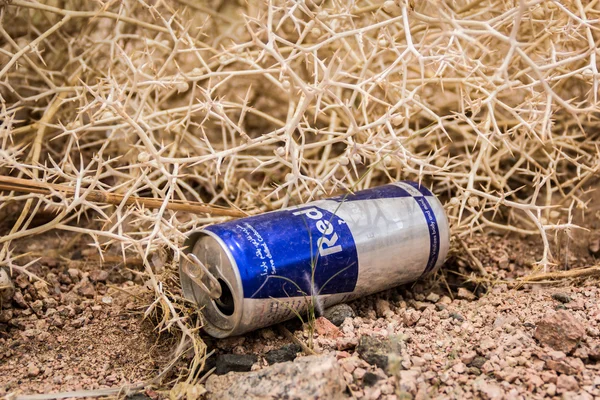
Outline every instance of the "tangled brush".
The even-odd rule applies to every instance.
[[[159,329],[182,331],[179,354],[193,345],[200,369],[204,348],[188,318],[179,318],[184,307],[171,278],[180,257],[184,236],[190,229],[225,219],[214,213],[193,213],[171,210],[168,201],[199,202],[252,214],[320,198],[336,191],[356,190],[401,179],[419,180],[445,199],[454,239],[460,239],[477,231],[509,231],[541,237],[545,248],[538,267],[551,270],[557,261],[551,252],[550,233],[575,229],[571,218],[576,209],[585,210],[584,189],[600,172],[598,82],[600,2],[461,0],[412,2],[315,0],[250,2],[170,0],[160,2],[55,0],[0,0],[0,174],[46,186],[50,192],[17,192],[10,185],[0,192],[0,219],[10,219],[8,230],[0,239],[0,265],[27,274],[27,264],[20,263],[15,244],[23,238],[54,230],[82,233],[99,253],[141,257],[157,298],[146,314],[160,314]],[[92,192],[120,198],[113,205],[97,201]],[[169,253],[165,268],[156,268],[153,255]],[[134,197],[158,199],[151,208],[128,200]],[[42,225],[30,223],[40,213],[51,215]],[[51,189],[52,184],[70,188],[69,194]]]

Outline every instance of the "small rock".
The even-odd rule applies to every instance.
[[[561,393],[575,391],[579,391],[579,385],[576,378],[573,376],[565,375],[561,375],[557,377],[556,389],[557,393]]]
[[[15,282],[17,286],[21,289],[24,289],[28,287],[30,283],[30,282],[26,275],[22,274],[18,274],[15,279]]]
[[[48,309],[57,307],[58,303],[54,298],[48,297],[50,298],[44,299],[44,308]]]
[[[104,270],[99,270],[98,269],[91,271],[89,274],[89,279],[93,281],[94,282],[106,282],[109,276],[109,272]]]
[[[475,367],[473,368],[481,369],[482,367],[485,363],[487,361],[485,357],[477,356],[476,358],[475,356],[472,362],[468,364],[471,367]]]
[[[388,337],[384,338],[380,338],[372,336],[362,335],[357,346],[357,351],[361,358],[371,365],[375,365],[384,370],[386,370],[388,365],[388,360],[389,354],[400,354],[400,339],[395,337],[393,338]]]
[[[222,376],[213,375],[208,378],[205,385],[208,392],[206,396],[206,400],[261,399],[314,399],[333,400],[345,398],[344,392],[347,386],[341,367],[333,356],[309,356],[298,358],[293,362],[279,363],[260,370],[241,374],[232,373]]]
[[[596,237],[598,238],[591,239],[589,242],[588,248],[590,255],[594,256],[595,257],[600,257],[600,237]]]
[[[96,293],[94,286],[88,281],[89,282],[84,282],[79,288],[78,290],[81,295],[88,298],[92,298],[95,297]]]
[[[441,297],[438,303],[439,304],[445,305],[447,306],[451,304],[452,303],[452,299],[449,297],[444,295],[444,296]]]
[[[377,316],[381,318],[381,317],[385,317],[390,313],[392,313],[390,306],[390,304],[387,300],[381,299],[377,299],[376,302],[375,307]]]
[[[464,318],[461,314],[453,312],[449,314],[449,317],[454,319],[460,322],[464,322]]]
[[[125,397],[125,399],[130,400],[151,400],[151,398],[144,393],[134,393],[136,394],[132,394]]]
[[[12,298],[15,304],[22,308],[28,308],[27,302],[25,300],[23,295],[20,291],[16,291],[13,296],[13,298]]]
[[[410,393],[415,393],[417,390],[417,380],[421,373],[416,370],[408,370],[404,371],[399,371],[399,381],[398,383],[401,391],[404,391]]]
[[[359,367],[355,369],[352,374],[353,374],[354,379],[358,380],[363,379],[367,372],[364,368],[361,368]]]
[[[79,279],[81,275],[81,271],[78,269],[74,268],[70,268],[66,271],[73,282],[77,282]]]
[[[86,320],[86,318],[85,317],[81,317],[77,319],[71,321],[70,325],[73,327],[77,328],[81,327],[85,324]]]
[[[537,327],[534,336],[540,343],[561,351],[568,353],[572,351],[583,337],[585,333],[585,329],[581,323],[570,313],[564,309],[556,312],[547,314],[537,323]]]
[[[105,296],[101,298],[102,303],[109,305],[112,304],[113,300],[112,297],[108,296]]]
[[[563,303],[569,303],[571,300],[570,296],[568,294],[564,293],[553,293],[551,297],[555,300],[560,302]]]
[[[380,376],[374,373],[370,372],[366,372],[363,376],[363,382],[365,386],[374,386],[381,378]]]
[[[464,363],[460,362],[459,362],[452,367],[453,371],[459,374],[464,374],[462,373],[466,372],[466,366]]]
[[[10,322],[13,316],[13,311],[9,309],[5,309],[0,311],[0,323],[6,323]]]
[[[40,373],[41,372],[39,367],[32,363],[31,362],[28,366],[27,373],[29,377],[35,377],[39,375]]]
[[[320,317],[316,319],[314,324],[315,330],[318,335],[334,339],[343,336],[343,335],[339,328],[327,319],[323,317]]]
[[[426,300],[432,303],[436,303],[440,300],[440,296],[438,294],[431,292],[426,298]]]
[[[457,294],[457,298],[466,300],[471,301],[475,300],[476,298],[474,294],[465,288],[461,287],[460,289],[459,287]]]
[[[15,287],[8,273],[4,268],[0,268],[0,300],[2,304],[8,303],[13,297],[15,293]]]
[[[34,281],[33,285],[39,298],[46,299],[49,295],[48,290],[48,286],[45,282],[41,281]]]
[[[33,302],[30,305],[32,309],[38,316],[42,314],[43,308],[43,304],[42,300],[37,300]]]
[[[421,316],[421,315],[420,311],[408,309],[404,314],[403,319],[404,324],[409,327],[414,326],[419,320]]]
[[[254,355],[250,355],[244,354],[240,355],[236,354],[225,354],[217,356],[216,362],[216,367],[215,374],[220,375],[226,374],[231,371],[239,372],[243,372],[250,371],[253,364],[258,361],[258,357]]]
[[[482,398],[490,400],[502,399],[504,396],[504,392],[502,388],[498,385],[494,383],[488,382],[482,379],[479,379],[474,382],[473,386],[482,396]]]
[[[555,384],[554,383],[550,383],[547,388],[546,391],[547,394],[552,397],[556,395],[557,388]]]
[[[461,362],[467,365],[470,365],[474,360],[477,355],[476,352],[472,351],[466,353],[461,356]]]
[[[338,304],[331,307],[327,309],[323,312],[323,316],[334,324],[338,327],[342,325],[346,318],[354,318],[356,315],[353,309],[349,305],[342,303],[343,304]]]
[[[295,344],[287,344],[278,349],[271,350],[265,354],[265,359],[269,365],[288,361],[292,361],[296,358],[297,354],[303,350],[299,345]]]
[[[591,360],[596,361],[600,361],[600,343],[591,347],[591,348],[588,353],[588,356]]]
[[[261,329],[259,332],[260,336],[265,340],[272,340],[276,339],[277,336],[274,331],[270,328],[264,328],[266,329]]]

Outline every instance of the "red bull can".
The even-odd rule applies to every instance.
[[[205,331],[212,336],[221,338],[240,334],[287,320],[305,312],[310,305],[321,309],[413,281],[433,272],[443,264],[449,249],[449,226],[442,204],[428,189],[414,182],[403,181],[341,196],[209,226],[189,234],[180,266],[181,285],[185,297],[200,306]]]

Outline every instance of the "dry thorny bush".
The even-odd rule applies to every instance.
[[[444,198],[455,242],[477,231],[510,231],[541,236],[545,245],[539,268],[555,268],[549,238],[556,230],[570,233],[572,215],[587,206],[580,198],[584,188],[600,170],[598,112],[600,2],[526,0],[348,1],[337,0],[213,1],[170,0],[162,1],[0,0],[0,170],[4,175],[72,186],[74,195],[1,192],[0,209],[4,219],[19,206],[10,231],[0,238],[0,265],[27,272],[14,245],[21,239],[53,230],[82,233],[99,253],[142,257],[157,298],[146,314],[161,314],[160,329],[183,331],[180,352],[193,344],[197,356],[206,350],[182,310],[184,305],[171,283],[186,231],[205,224],[221,221],[223,217],[176,212],[166,209],[168,199],[186,199],[241,209],[250,214],[326,196],[334,191],[356,190],[400,179],[420,180]],[[89,201],[91,190],[161,199],[161,206],[153,209],[122,204],[110,205]],[[173,256],[165,272],[158,274],[151,256],[165,251]],[[32,226],[32,216],[43,212],[52,214],[49,222]]]

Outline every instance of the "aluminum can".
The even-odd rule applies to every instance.
[[[428,189],[414,182],[402,181],[341,196],[209,226],[189,234],[180,266],[180,277],[184,296],[201,307],[205,332],[219,338],[236,335],[267,326],[301,315],[309,306],[321,310],[334,304],[347,301],[413,281],[433,272],[443,264],[449,250],[449,225],[441,203]]]

